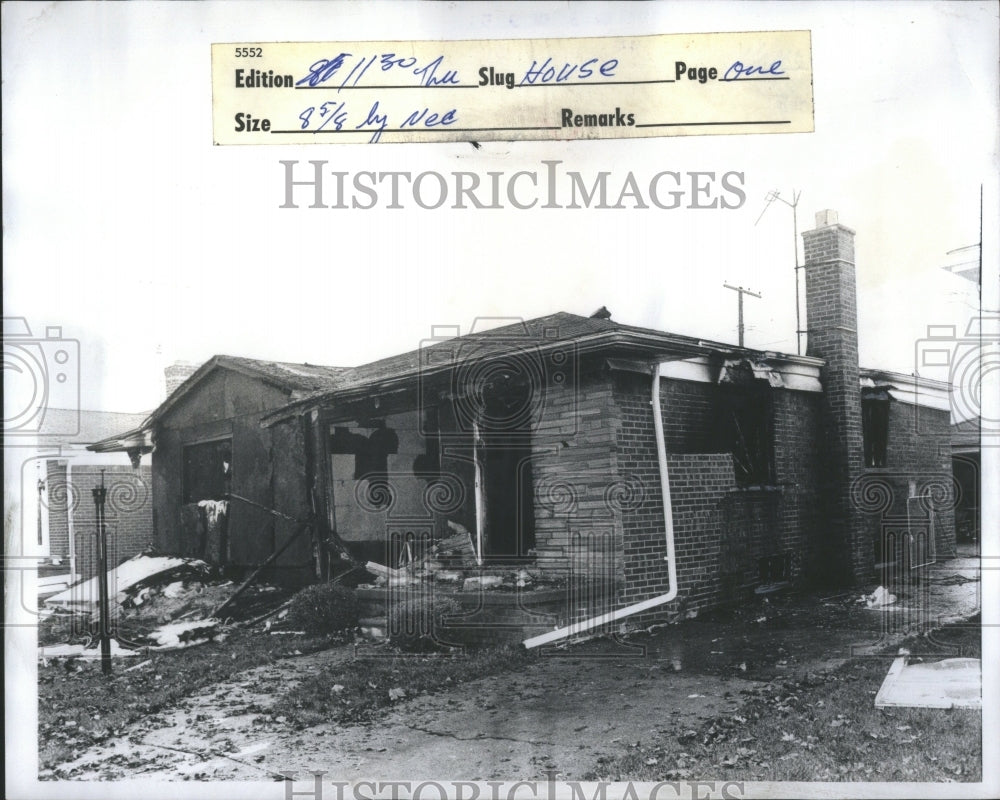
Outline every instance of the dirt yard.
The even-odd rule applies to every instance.
[[[376,650],[342,645],[316,652],[280,657],[271,663],[235,673],[127,724],[117,734],[44,765],[41,778],[83,780],[147,777],[163,780],[259,780],[322,769],[338,779],[373,778],[384,780],[451,777],[473,780],[544,778],[553,770],[560,779],[695,778],[759,779],[818,779],[824,762],[829,768],[828,780],[896,780],[866,747],[839,740],[859,751],[856,761],[809,741],[811,728],[789,729],[789,719],[824,726],[833,739],[851,725],[829,707],[845,691],[888,732],[860,731],[879,746],[879,736],[895,736],[919,762],[918,780],[975,780],[981,755],[979,712],[919,712],[949,716],[961,754],[938,753],[909,733],[915,726],[875,710],[871,703],[902,635],[884,635],[889,618],[904,611],[867,610],[854,593],[831,597],[784,597],[731,612],[714,614],[630,636],[626,641],[604,638],[553,651],[494,676],[405,695],[358,721],[304,725],[287,699],[294,685],[326,675],[330,669],[366,668]],[[974,561],[958,559],[931,582],[937,617],[943,623],[972,617],[979,604]],[[815,774],[789,778],[770,741],[755,758],[761,738],[782,742],[794,763],[799,750],[818,760]],[[959,642],[964,646],[978,642],[978,629],[968,624]],[[99,678],[97,666],[86,666],[80,680]],[[718,741],[731,742],[731,750],[719,751]],[[933,643],[945,655],[950,644]],[[41,703],[45,702],[46,684],[40,685]]]

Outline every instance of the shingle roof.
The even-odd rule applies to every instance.
[[[641,344],[659,352],[693,353],[706,352],[708,348],[736,349],[732,346],[705,342],[695,338],[619,323],[607,318],[585,317],[565,312],[558,313],[443,340],[412,351],[345,370],[338,376],[334,386],[315,391],[272,413],[270,417],[281,416],[286,410],[315,402],[329,396],[354,392],[386,383],[431,374],[437,369],[445,370],[465,361],[490,359],[515,354],[522,349],[557,348],[572,343],[581,352],[589,348],[618,346],[636,348]]]
[[[140,428],[147,428],[170,409],[208,374],[219,367],[247,374],[284,389],[291,395],[299,395],[328,390],[337,386],[341,375],[345,372],[346,368],[310,364],[306,363],[278,362],[225,355],[216,355],[203,364],[182,383],[145,419]]]
[[[38,428],[38,435],[51,444],[89,444],[138,427],[149,415],[145,413],[128,413],[48,408]]]
[[[297,391],[313,391],[336,386],[339,378],[348,368],[315,365],[306,363],[278,362],[223,355],[215,356],[213,361],[223,366],[230,366],[242,371],[253,373],[277,383],[290,390]]]
[[[687,356],[706,353],[712,350],[750,352],[743,348],[616,322],[603,316],[586,317],[565,312],[558,313],[430,343],[418,349],[355,367],[338,367],[270,361],[223,355],[214,356],[192,375],[138,427],[146,429],[215,367],[223,367],[253,375],[285,388],[293,395],[288,404],[267,415],[273,419],[292,410],[335,395],[355,393],[391,382],[400,382],[450,369],[461,363],[492,359],[515,354],[520,350],[557,349],[570,343],[580,351],[617,348],[651,356],[670,353]]]

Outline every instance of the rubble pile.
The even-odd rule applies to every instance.
[[[226,605],[224,616],[217,613],[238,590],[233,581],[221,578],[215,568],[198,559],[158,555],[148,552],[128,560],[108,573],[111,615],[117,634],[116,655],[132,653],[136,648],[171,649],[224,638],[228,627],[235,621],[251,619],[278,607],[286,600],[287,593],[273,586],[256,584],[249,587],[233,602]],[[74,631],[86,631],[84,644],[75,643],[40,648],[41,657],[68,656],[96,657],[98,653],[94,629],[100,613],[97,577],[73,586],[45,600],[45,607],[50,613],[79,620]]]

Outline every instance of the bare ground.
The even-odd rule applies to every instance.
[[[258,780],[325,769],[330,779],[378,778],[382,780],[453,777],[472,780],[544,778],[553,769],[564,780],[607,775],[602,765],[619,763],[652,742],[738,715],[745,703],[767,686],[828,672],[852,657],[891,646],[899,637],[883,634],[894,612],[871,611],[857,604],[857,593],[830,598],[781,598],[746,609],[689,620],[622,641],[606,638],[555,651],[521,669],[402,700],[372,721],[300,726],[281,709],[285,690],[321,670],[332,661],[358,657],[349,645],[283,660],[241,673],[134,723],[117,738],[93,745],[39,777],[77,780],[148,777],[164,780]],[[943,623],[972,615],[979,603],[974,564],[959,558],[931,584],[936,618]],[[872,696],[878,685],[857,688]]]

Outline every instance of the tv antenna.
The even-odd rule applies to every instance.
[[[802,331],[800,305],[800,289],[799,270],[802,268],[799,263],[798,253],[797,206],[802,192],[793,190],[791,202],[781,197],[779,190],[771,190],[765,197],[766,204],[755,222],[755,227],[775,200],[780,201],[793,210],[793,241],[795,268],[796,315],[796,332],[797,354],[802,355],[801,340]]]

